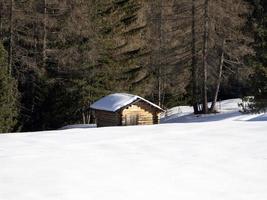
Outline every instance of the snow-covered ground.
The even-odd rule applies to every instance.
[[[218,102],[216,108],[216,109],[220,112],[216,114],[204,115],[193,115],[193,108],[188,106],[183,106],[175,107],[166,111],[167,112],[162,115],[161,123],[185,123],[200,122],[217,121],[225,119],[228,119],[233,120],[233,117],[238,117],[234,120],[248,120],[248,118],[252,118],[256,117],[252,115],[241,116],[240,109],[237,105],[243,101],[240,99],[229,99],[231,100],[226,100]],[[210,107],[210,102],[209,105]]]
[[[242,115],[237,111],[236,100],[221,103],[223,113],[215,115],[193,117],[186,107],[174,109],[185,110],[182,116],[174,112],[167,117],[164,124],[154,126],[99,128],[83,128],[46,132],[11,134],[0,135],[0,200],[151,200],[241,200],[267,200],[267,115]]]

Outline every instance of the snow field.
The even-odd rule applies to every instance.
[[[216,117],[200,117],[196,119],[190,115],[185,120],[183,117],[174,119],[177,123],[164,124],[152,126],[100,128],[83,128],[46,132],[11,134],[0,134],[0,200],[116,200],[160,200],[164,199],[171,200],[181,199],[186,200],[267,200],[267,130],[266,115],[229,115],[229,113],[222,113]]]

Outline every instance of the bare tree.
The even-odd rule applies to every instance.
[[[210,109],[211,112],[216,112],[215,107],[218,97],[220,86],[222,80],[223,68],[224,63],[225,47],[225,40],[223,37],[222,41],[222,45],[221,54],[219,65],[218,72],[218,77],[216,77],[217,79],[216,84],[216,88],[214,94],[214,95]]]
[[[204,42],[202,59],[203,65],[203,71],[202,90],[202,111],[205,114],[209,113],[208,112],[208,108],[207,85],[207,78],[208,74],[207,69],[208,62],[207,64],[208,54],[208,50],[209,32],[209,0],[205,0],[204,7],[204,31],[203,42]]]
[[[9,41],[8,58],[8,70],[10,75],[12,72],[13,56],[13,22],[14,24],[13,19],[13,8],[14,4],[13,0],[10,0],[10,4],[9,19]]]
[[[215,0],[210,3],[210,12],[209,10],[210,18],[210,34],[209,38],[210,44],[210,54],[211,54],[208,58],[208,64],[210,67],[210,76],[213,72],[213,77],[211,77],[214,90],[211,91],[212,97],[212,103],[210,108],[210,112],[216,112],[216,104],[220,90],[221,83],[223,79],[224,72],[229,71],[231,75],[240,65],[244,65],[243,61],[245,56],[252,53],[252,50],[249,44],[252,42],[252,37],[243,30],[246,24],[247,18],[249,14],[249,6],[245,1],[241,0],[236,1],[228,0],[220,1]]]
[[[2,37],[3,33],[3,24],[4,10],[3,1],[1,1],[0,4],[0,39],[2,39],[3,35]]]
[[[197,70],[197,61],[196,38],[196,0],[192,0],[192,14],[191,12],[192,18],[191,26],[192,38],[192,42],[191,44],[192,48],[191,52],[192,50],[192,104],[194,109],[194,113],[196,114],[199,113],[199,109],[198,102],[197,97],[198,99],[197,89],[198,91],[198,86],[197,81],[198,83]]]
[[[47,45],[47,0],[43,0],[43,42],[42,57],[42,65],[44,69],[46,66],[46,61],[47,57],[46,53]]]

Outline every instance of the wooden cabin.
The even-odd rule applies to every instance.
[[[102,98],[90,106],[93,111],[96,121],[97,127],[116,126],[142,125],[150,125],[159,123],[159,114],[163,112],[164,110],[158,106],[147,100],[143,98],[136,95],[127,94],[123,93],[115,93]]]

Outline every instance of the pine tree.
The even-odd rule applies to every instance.
[[[236,71],[236,66],[244,57],[238,52],[247,52],[240,48],[246,39],[234,29],[239,31],[244,22],[244,0],[218,0],[206,1],[208,14],[204,22],[204,0],[159,0],[155,1],[137,0],[43,0],[37,1],[31,0],[25,1],[3,0],[0,3],[0,36],[9,55],[9,62],[12,73],[17,80],[19,91],[21,90],[19,123],[23,131],[35,130],[52,129],[71,123],[88,123],[90,119],[89,105],[102,96],[115,92],[128,92],[143,96],[163,106],[174,106],[182,102],[188,103],[189,99],[197,112],[201,111],[202,97],[206,96],[203,91],[207,89],[208,100],[216,101],[221,94],[219,89],[222,81],[224,89],[226,84],[225,79],[230,77],[228,71]],[[202,69],[204,58],[207,72],[207,79],[205,88],[202,80],[204,74]],[[206,29],[206,37],[204,37],[204,24],[208,25]],[[207,49],[203,51],[204,45]]]
[[[8,72],[7,55],[1,43],[0,46],[0,133],[4,133],[14,131],[14,128],[17,122],[18,109],[17,104],[17,95],[18,95],[16,86],[17,86],[15,81]]]
[[[259,1],[254,1],[255,10],[254,13],[254,18],[256,22],[255,46],[255,48],[256,54],[253,60],[254,67],[255,71],[251,78],[251,80],[252,88],[255,93],[254,92],[255,100],[254,105],[252,106],[254,111],[257,112],[267,111],[267,5],[266,1],[263,0]]]

